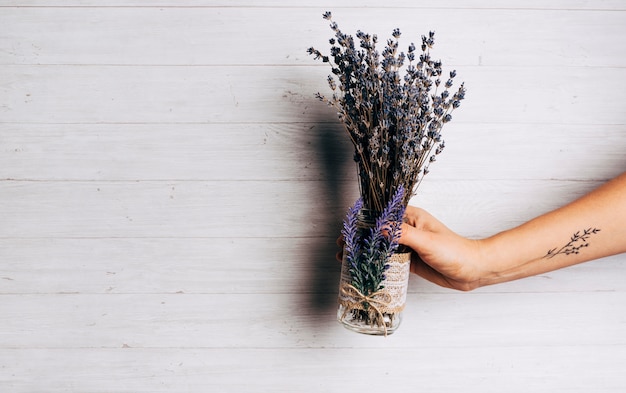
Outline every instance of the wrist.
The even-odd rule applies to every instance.
[[[456,289],[471,290],[490,284],[498,275],[494,268],[493,248],[494,246],[490,239],[473,239],[463,238],[463,243],[465,243],[461,266],[452,277],[461,285]]]
[[[519,247],[519,239],[514,238],[517,236],[514,230],[508,230],[484,239],[479,240],[480,245],[481,265],[481,275],[480,286],[490,285],[514,280],[532,275],[533,265],[537,258],[529,254],[531,250]]]
[[[493,253],[493,249],[494,245],[490,238],[472,240],[474,252],[474,260],[471,262],[474,267],[475,285],[476,288],[488,285],[491,280],[496,276],[493,267],[494,262]]]

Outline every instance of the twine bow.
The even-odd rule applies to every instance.
[[[352,285],[345,282],[341,285],[340,290],[341,294],[352,299],[356,299],[356,301],[347,302],[346,308],[343,313],[342,318],[344,317],[348,311],[353,310],[358,305],[366,303],[375,310],[379,318],[378,325],[384,327],[384,335],[387,336],[387,327],[384,321],[384,315],[380,308],[383,307],[389,307],[393,299],[389,293],[383,289],[375,292],[369,295],[365,295]]]

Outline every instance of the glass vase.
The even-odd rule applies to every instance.
[[[385,278],[381,283],[382,289],[366,296],[358,291],[351,283],[351,277],[349,271],[349,265],[344,254],[342,265],[338,302],[337,320],[348,329],[360,333],[372,335],[382,335],[386,336],[395,332],[401,323],[403,310],[405,306],[410,272],[410,264],[411,254],[410,250],[404,249],[393,254],[386,263],[389,267],[385,274]]]

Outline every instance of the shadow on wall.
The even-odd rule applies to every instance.
[[[310,218],[317,224],[311,226],[310,233],[311,235],[307,254],[309,259],[307,264],[311,269],[306,291],[310,296],[308,313],[319,316],[318,320],[323,323],[334,317],[334,311],[337,306],[337,292],[339,283],[340,263],[335,260],[335,255],[338,250],[336,240],[340,233],[344,216],[348,207],[358,195],[358,190],[354,176],[353,148],[343,126],[334,118],[320,116],[315,122],[311,136],[314,161],[312,167],[320,171],[314,176],[320,180],[313,182],[317,189],[309,194],[309,203],[316,207],[313,211],[316,216]]]

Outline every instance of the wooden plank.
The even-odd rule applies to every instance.
[[[417,350],[421,348],[559,346],[625,346],[623,307],[626,292],[595,291],[562,293],[483,293],[409,294],[401,328],[386,340],[353,333],[346,330],[336,322],[336,302],[322,309],[301,294],[229,294],[81,295],[2,295],[0,319],[4,330],[0,338],[0,348],[194,348],[413,348]]]
[[[281,239],[271,238],[249,239],[123,239],[0,239],[0,258],[3,262],[0,272],[0,293],[185,293],[209,294],[214,293],[320,293],[336,292],[339,278],[339,265],[334,256],[336,246],[333,239]]]
[[[168,392],[183,388],[187,392],[270,392],[337,393],[360,390],[384,391],[392,388],[396,392],[434,391],[442,393],[457,393],[460,385],[467,392],[553,393],[563,391],[581,393],[619,393],[626,387],[624,346],[572,346],[551,346],[460,348],[433,348],[381,350],[364,348],[316,349],[262,349],[254,348],[234,351],[229,349],[133,349],[84,349],[62,350],[36,349],[13,349],[0,351],[0,365],[5,372],[0,381],[0,388],[14,392],[46,391],[51,393],[72,391],[91,392]]]
[[[321,66],[301,67],[183,67],[53,66],[1,66],[0,73],[3,85],[0,91],[0,108],[3,123],[235,123],[336,121],[335,113],[313,98],[316,91],[326,92],[325,80],[329,70]],[[469,92],[461,110],[455,113],[455,119],[468,122],[536,124],[624,124],[624,111],[622,102],[626,101],[626,68],[605,68],[601,70],[589,67],[547,68],[536,69],[525,67],[490,67],[482,66],[459,69],[459,79],[465,81]],[[599,97],[593,93],[600,86],[611,86]]]
[[[0,239],[0,255],[4,263],[0,273],[0,293],[9,294],[82,293],[187,293],[304,293],[313,295],[336,293],[339,267],[334,258],[335,247],[333,238],[274,239],[235,239],[228,241],[215,239]],[[481,292],[544,292],[607,290],[625,290],[619,272],[624,270],[623,257],[617,256],[514,283],[483,288]],[[409,290],[412,294],[449,292],[413,276]],[[289,253],[280,253],[288,248]]]
[[[444,393],[458,392],[460,385],[468,392],[549,392],[562,391],[584,393],[591,391],[600,393],[621,392],[626,386],[626,380],[622,371],[625,366],[624,346],[536,346],[522,347],[508,346],[496,348],[433,348],[381,350],[364,348],[346,349],[248,349],[235,351],[227,349],[77,349],[73,350],[17,349],[0,351],[0,362],[6,376],[0,380],[0,387],[15,392],[45,391],[50,393],[71,391],[90,392],[167,392],[184,387],[187,392],[266,392],[342,392],[354,390],[388,390],[391,386],[397,392],[414,392],[416,388]]]
[[[289,9],[287,18],[280,8],[251,7],[165,8],[104,7],[60,8],[6,8],[0,15],[0,22],[5,28],[0,37],[0,64],[105,64],[214,65],[247,64],[309,65],[314,61],[304,52],[310,45],[329,51],[328,39],[332,33],[320,16],[320,11],[306,7]],[[437,31],[437,42],[433,55],[443,59],[445,65],[528,66],[580,66],[623,67],[626,61],[626,52],[619,39],[626,34],[626,13],[616,11],[538,10],[523,3],[509,10],[486,8],[420,8],[399,10],[389,5],[376,9],[355,7],[335,10],[335,18],[345,31],[353,34],[359,29],[386,37],[398,26],[403,32],[403,48],[431,30]],[[525,27],[533,25],[532,40]],[[554,20],[559,20],[560,29],[554,28]]]
[[[224,180],[356,181],[356,170],[352,161],[353,149],[341,123],[191,124],[78,124],[0,124],[0,179],[29,180],[176,180]],[[601,125],[507,124],[452,122],[443,130],[447,148],[431,168],[431,173],[426,180],[491,179],[539,179],[592,180],[612,178],[626,167],[626,134],[622,125]]]
[[[279,237],[294,238],[336,235],[339,220],[344,216],[346,209],[358,196],[355,183],[289,182],[251,181],[247,182],[36,182],[5,181],[0,183],[0,210],[3,217],[0,233],[1,238],[35,238],[144,237],[201,237],[234,238]],[[555,208],[593,189],[600,182],[580,181],[491,181],[470,180],[466,181],[432,181],[422,184],[419,195],[411,202],[427,209],[453,229],[467,236],[481,236],[509,228],[542,213]]]
[[[96,7],[100,8],[113,7],[169,7],[180,8],[189,7],[252,8],[275,7],[292,9],[293,8],[313,8],[317,9],[354,8],[356,4],[350,0],[338,0],[331,3],[312,6],[310,2],[305,0],[253,0],[187,0],[183,3],[172,0],[116,0],[103,3],[96,0],[1,0],[0,6],[5,7]],[[566,9],[589,10],[625,10],[623,0],[508,0],[504,2],[500,0],[442,0],[435,3],[419,3],[409,0],[399,0],[390,4],[382,3],[378,0],[360,0],[357,7],[370,8],[404,8],[427,9],[439,8],[482,9]]]
[[[0,237],[218,237],[222,238],[283,236],[288,237],[311,236],[324,221],[318,209],[337,210],[336,201],[325,199],[312,206],[316,183],[250,181],[244,182],[139,182],[76,182],[3,182],[0,188],[0,208],[3,218]]]
[[[337,123],[326,124],[304,123],[288,124],[215,124],[145,125],[139,124],[75,125],[7,124],[0,126],[3,131],[0,141],[4,151],[0,156],[0,178],[46,180],[165,180],[318,180],[328,177],[350,179],[354,177],[354,168],[352,164],[352,147],[341,125]],[[339,165],[349,166],[342,175],[335,172]]]
[[[333,258],[337,248],[334,242],[335,237],[281,239],[277,238],[239,239],[104,238],[95,239],[0,239],[0,294],[14,294],[162,294],[291,294],[311,302],[329,306],[335,303],[339,277],[339,263]],[[626,285],[622,278],[626,273],[625,256],[616,256],[515,282],[483,288],[476,291],[483,293],[518,292],[557,292],[626,291]],[[451,292],[413,276],[410,282],[409,292],[422,294]]]

